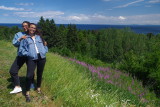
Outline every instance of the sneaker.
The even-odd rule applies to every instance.
[[[30,89],[34,89],[33,90],[35,89],[34,84],[33,82],[30,87]]]
[[[41,90],[37,90],[37,93],[40,94],[42,93]]]
[[[18,93],[22,91],[21,87],[15,87],[13,91],[10,92],[10,94]]]

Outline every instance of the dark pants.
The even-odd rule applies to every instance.
[[[10,72],[10,73],[14,86],[20,86],[20,82],[19,78],[18,73],[19,70],[26,61],[28,59],[25,57],[21,57],[17,56],[12,65],[9,72]]]
[[[44,58],[42,59],[39,54],[38,56],[38,60],[34,60],[28,59],[27,64],[27,68],[26,83],[26,91],[29,91],[30,90],[30,86],[32,81],[33,75],[34,77],[34,72],[36,68],[37,65],[37,87],[40,88],[41,87],[42,77],[43,72],[46,60],[46,58]]]
[[[27,58],[28,57],[23,57],[17,56],[12,65],[9,72],[11,76],[12,81],[15,87],[16,86],[20,86],[20,82],[18,74],[18,72],[23,65],[25,62],[26,64]],[[33,84],[34,82],[34,77],[33,75],[32,82]]]

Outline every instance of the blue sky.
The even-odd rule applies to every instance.
[[[144,25],[148,24],[155,25],[160,25],[160,0],[1,0],[0,5],[0,23],[20,23],[27,20],[27,21],[34,22],[34,23],[38,22],[41,16],[45,18],[54,19],[55,23],[58,24],[109,24],[116,25],[137,24]]]

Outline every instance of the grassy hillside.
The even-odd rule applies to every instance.
[[[0,82],[0,105],[3,107],[14,107],[19,106],[28,107],[28,106],[32,107],[36,106],[51,107],[58,107],[62,106],[67,107],[65,106],[74,107],[103,107],[105,106],[122,107],[149,106],[153,107],[158,105],[155,104],[156,99],[154,94],[153,93],[149,93],[147,94],[148,98],[147,97],[147,102],[143,101],[135,95],[131,93],[123,88],[118,87],[108,83],[104,84],[103,80],[94,79],[96,78],[96,76],[93,78],[88,68],[82,66],[77,64],[73,61],[67,59],[63,57],[56,54],[50,53],[47,54],[47,61],[44,72],[43,77],[42,90],[43,94],[40,95],[36,93],[36,91],[31,90],[32,101],[31,103],[27,103],[25,102],[25,98],[22,93],[10,95],[9,93],[13,88],[10,77],[9,72],[10,67],[16,55],[16,48],[14,48],[10,42],[0,41]],[[26,67],[25,64],[19,72],[21,83],[23,90],[25,90],[25,83]],[[124,81],[126,80],[121,80]]]
[[[38,95],[35,91],[31,91],[33,101],[32,102],[28,104],[25,102],[25,98],[23,94],[25,92],[23,91],[23,93],[14,94],[12,95],[8,93],[13,89],[13,85],[11,83],[11,79],[9,73],[9,71],[10,67],[14,60],[16,55],[16,48],[12,46],[13,45],[9,42],[0,41],[0,54],[1,52],[0,59],[0,92],[0,103],[1,107],[18,107],[16,106],[25,107],[31,107],[40,105],[41,106],[45,106],[47,107],[48,104],[53,105],[54,105],[54,102],[49,99],[45,94],[43,95]],[[20,69],[19,74],[21,82],[21,85],[24,91],[25,89],[25,81],[26,69],[26,65],[25,65]]]

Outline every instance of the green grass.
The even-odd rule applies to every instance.
[[[43,75],[42,90],[43,94],[41,95],[37,94],[36,91],[31,91],[32,101],[31,103],[27,103],[25,102],[25,98],[22,93],[11,95],[9,93],[13,88],[13,87],[10,80],[9,70],[12,63],[13,62],[16,55],[16,48],[14,48],[10,42],[0,41],[0,54],[1,52],[0,59],[0,94],[0,105],[3,107],[14,107],[19,106],[28,107],[40,106],[45,107],[62,107],[60,106],[69,107],[103,107],[107,106],[120,107],[130,107],[143,106],[147,106],[147,105],[152,107],[157,106],[152,103],[146,104],[141,103],[141,101],[135,96],[125,90],[121,89],[118,88],[112,85],[108,85],[104,87],[103,82],[93,80],[90,74],[87,69],[59,55],[51,53],[47,53],[47,60],[45,68]],[[26,67],[25,64],[19,72],[21,83],[22,88],[24,89],[25,83]]]
[[[43,95],[38,95],[35,91],[31,91],[32,99],[33,101],[31,103],[27,103],[25,102],[25,98],[23,94],[22,93],[14,94],[12,95],[8,93],[13,89],[13,85],[11,84],[11,80],[9,72],[9,70],[16,56],[16,51],[17,51],[15,47],[13,46],[12,46],[11,42],[0,41],[0,74],[0,106],[3,107],[18,107],[16,106],[25,107],[34,107],[39,105],[41,107],[48,107],[48,105],[55,105],[54,102],[49,99],[45,94]],[[22,85],[23,90],[25,90],[25,81],[26,69],[26,65],[25,65],[20,69],[19,74],[21,82],[21,87]],[[48,103],[45,103],[46,102]]]

